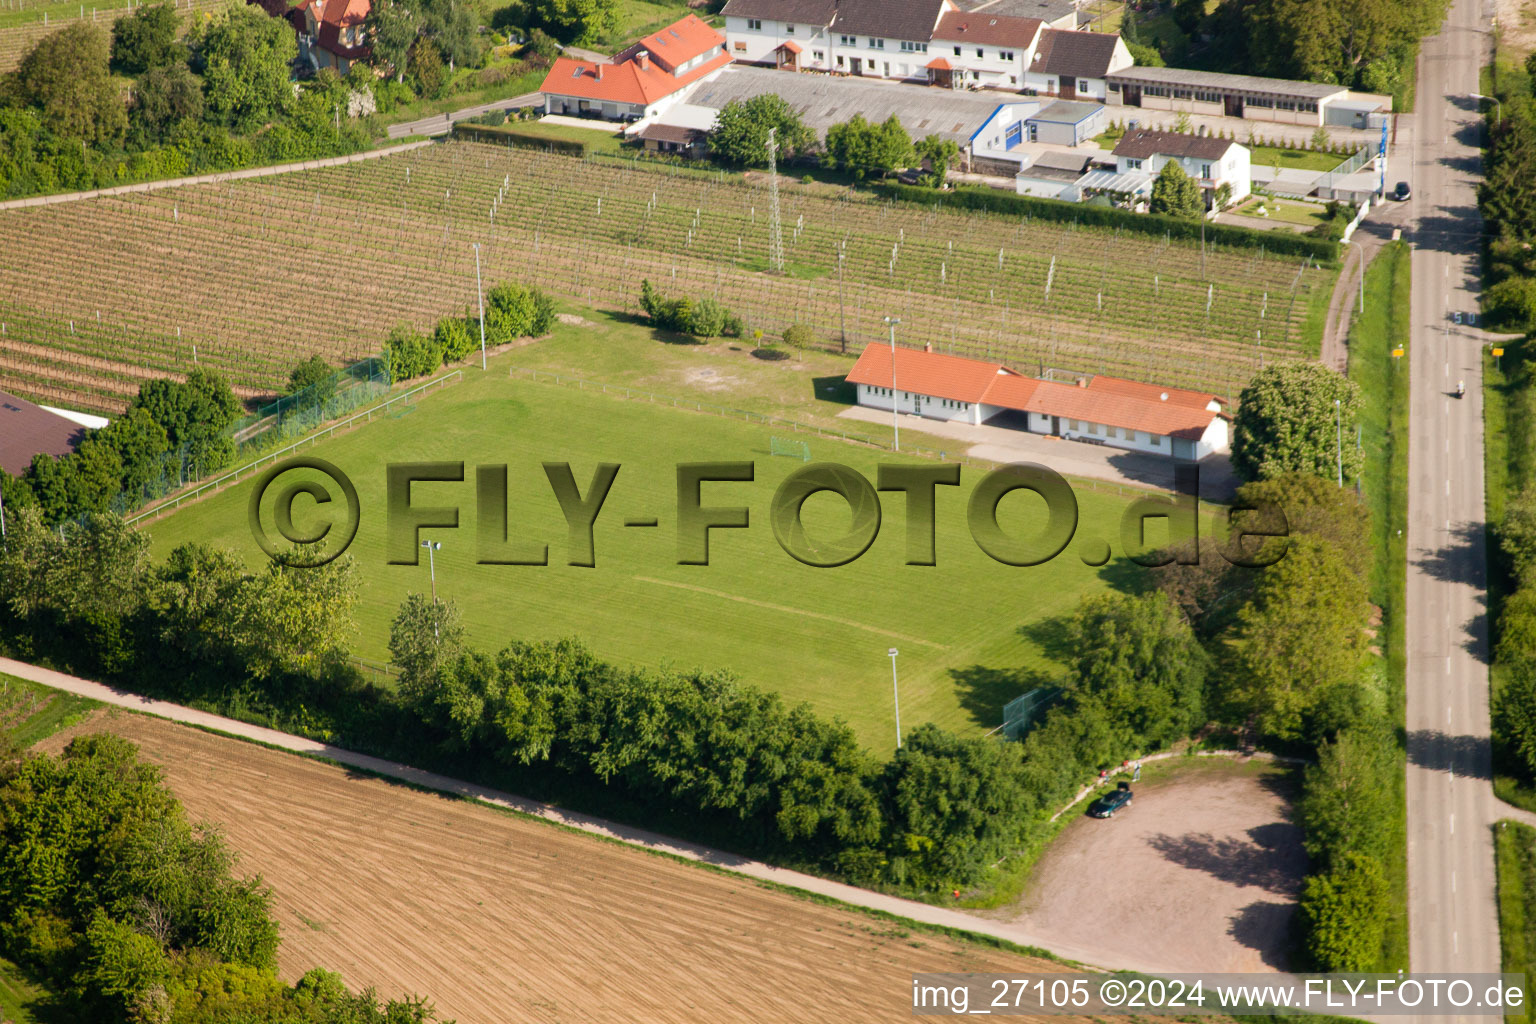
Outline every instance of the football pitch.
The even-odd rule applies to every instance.
[[[606,660],[637,665],[730,670],[748,682],[847,721],[873,750],[894,744],[890,647],[897,648],[902,728],[928,721],[963,730],[996,726],[1004,702],[1057,674],[1061,623],[1082,598],[1142,571],[1118,558],[1096,569],[1079,557],[1082,537],[1116,538],[1128,498],[1077,487],[1077,538],[1054,560],[1035,567],[1004,566],[979,549],[966,523],[966,501],[985,470],[964,466],[959,487],[937,487],[935,566],[907,565],[907,499],[900,492],[883,492],[879,535],[861,558],[833,569],[803,565],[781,549],[767,515],[777,485],[804,462],[769,454],[774,435],[808,441],[812,461],[843,463],[874,483],[880,463],[933,464],[864,446],[556,384],[513,378],[494,361],[489,372],[465,368],[462,382],[423,395],[406,414],[384,413],[370,423],[301,450],[343,470],[359,493],[360,525],[350,549],[362,580],[353,650],[362,657],[387,661],[389,624],[405,595],[431,589],[425,552],[417,565],[388,564],[386,549],[386,465],[413,462],[464,462],[464,482],[418,482],[411,487],[412,506],[458,507],[458,529],[425,529],[420,537],[442,543],[434,555],[437,594],[460,606],[471,645],[493,651],[510,640],[578,636]],[[185,540],[235,549],[255,569],[264,561],[246,514],[255,479],[249,479],[146,525],[158,558]],[[700,492],[704,507],[745,506],[751,511],[748,528],[710,530],[709,565],[679,565],[677,464],[718,461],[753,462],[752,482],[706,482]],[[548,545],[547,566],[477,564],[476,466],[507,465],[509,539]],[[542,465],[565,462],[584,496],[599,462],[621,465],[593,528],[595,566],[569,566],[568,526]],[[844,535],[853,518],[845,501],[822,492],[805,500],[803,522],[811,540]],[[1043,528],[1044,501],[1028,491],[1003,497],[997,519],[1008,533],[1032,537]],[[267,489],[262,521],[271,534],[273,497],[308,471],[292,470]],[[293,505],[294,522],[303,531],[325,511],[302,495]],[[655,527],[625,526],[626,520],[650,518]]]

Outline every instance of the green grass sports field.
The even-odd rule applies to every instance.
[[[1078,487],[1078,537],[1055,561],[1029,569],[1002,565],[979,550],[966,527],[965,502],[984,470],[965,466],[959,487],[938,488],[935,566],[907,566],[905,497],[882,494],[883,522],[878,538],[860,559],[839,568],[806,567],[779,548],[767,516],[774,489],[801,461],[769,455],[773,428],[562,385],[515,379],[506,372],[511,357],[536,362],[538,345],[464,371],[463,381],[422,397],[413,408],[303,449],[348,473],[359,494],[362,522],[351,549],[364,578],[354,650],[364,657],[386,660],[389,622],[406,593],[429,591],[428,565],[389,565],[385,553],[385,465],[402,461],[464,461],[465,483],[417,483],[411,492],[415,506],[458,506],[461,526],[424,532],[443,546],[435,556],[438,593],[459,603],[472,643],[491,649],[510,639],[579,635],[605,658],[639,665],[720,668],[848,721],[872,748],[893,743],[890,647],[898,647],[903,727],[931,720],[947,726],[992,728],[1005,701],[1055,674],[1056,619],[1071,612],[1080,598],[1142,570],[1121,561],[1091,569],[1077,555],[1082,537],[1116,538],[1126,499]],[[750,508],[750,527],[712,531],[709,566],[677,564],[676,464],[719,460],[755,462],[755,481],[704,484],[703,504]],[[236,549],[255,567],[262,557],[248,528],[249,480],[146,525],[158,557],[182,541],[199,540]],[[475,466],[508,465],[510,534],[549,544],[549,566],[476,565]],[[567,566],[567,526],[541,464],[566,461],[584,494],[599,461],[621,464],[594,530],[595,567]],[[879,462],[908,461],[876,448],[779,430],[777,434],[808,440],[813,461],[844,462],[874,483]],[[823,492],[805,502],[805,524],[812,539],[845,533],[852,517],[841,499]],[[999,521],[1022,537],[1040,530],[1045,504],[1035,495],[1022,491],[1003,498]],[[797,372],[735,355],[747,390],[768,389],[752,376]],[[301,529],[322,511],[301,496],[293,514]],[[307,474],[297,469],[267,490],[268,506],[284,485]],[[665,360],[679,358],[676,347],[646,341]],[[549,344],[570,348],[574,332],[563,327]],[[626,518],[656,517],[657,527],[625,527]]]

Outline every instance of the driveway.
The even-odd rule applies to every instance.
[[[1100,480],[1141,489],[1173,490],[1174,481],[1173,460],[1169,457],[1123,450],[988,424],[979,426],[921,418],[904,413],[900,420],[902,443],[998,463],[1027,461],[1041,464],[1064,475]],[[1199,462],[1201,499],[1218,503],[1230,502],[1237,485],[1227,455],[1215,455]],[[840,418],[855,419],[888,427],[892,421],[889,412],[855,405],[839,414]]]

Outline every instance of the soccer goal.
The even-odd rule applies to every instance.
[[[771,437],[770,450],[772,456],[782,456],[798,458],[804,462],[808,462],[810,457],[809,446],[805,441]]]
[[[1005,738],[1011,740],[1021,740],[1039,721],[1044,712],[1064,692],[1058,687],[1042,687],[1031,690],[1009,702],[1004,708],[1001,730]]]

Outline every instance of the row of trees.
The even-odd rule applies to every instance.
[[[336,974],[315,968],[290,989],[276,977],[278,928],[270,913],[270,894],[257,877],[237,878],[234,857],[218,833],[191,823],[154,766],[139,761],[133,744],[111,735],[87,735],[74,739],[60,757],[0,751],[0,952],[49,986],[67,1018],[130,1024],[256,1020],[281,1024],[424,1024],[438,1020],[429,1005],[414,999],[381,1004],[371,991],[353,996]]]
[[[429,374],[445,364],[462,360],[480,343],[480,323],[477,314],[441,318],[430,335],[422,334],[406,324],[397,324],[385,340],[384,357],[391,384]],[[548,333],[554,326],[557,315],[554,300],[535,287],[508,282],[496,286],[486,292],[484,326],[486,346],[496,347],[524,337],[538,337]]]
[[[298,54],[292,26],[249,5],[196,21],[183,39],[180,16],[170,4],[143,6],[115,21],[110,34],[88,22],[77,22],[42,38],[21,60],[18,70],[0,80],[0,195],[8,197],[44,191],[89,187],[356,151],[367,144],[366,132],[335,114],[347,111],[353,93],[373,78],[365,67],[348,84],[328,72],[296,93],[290,83],[290,66]],[[133,77],[126,97],[113,74]]]
[[[1510,88],[1508,74],[1498,77],[1499,116],[1491,123],[1489,144],[1484,161],[1485,179],[1479,190],[1479,202],[1484,221],[1486,248],[1485,268],[1491,283],[1483,301],[1490,325],[1521,332],[1536,330],[1536,223],[1536,194],[1529,185],[1536,173],[1536,103],[1527,89]],[[1527,77],[1536,73],[1536,53],[1526,60]]]
[[[227,432],[241,408],[225,379],[215,371],[194,369],[184,382],[162,377],[144,382],[126,411],[103,428],[88,430],[73,452],[60,457],[39,453],[22,476],[13,478],[0,469],[0,495],[9,514],[36,507],[43,521],[54,525],[86,514],[114,510],[122,512],[181,483],[220,469],[234,457],[235,447]]]
[[[640,304],[651,324],[661,329],[705,339],[724,336],[742,337],[743,325],[739,317],[711,297],[694,298],[688,297],[668,298],[660,294],[648,280],[643,280]]]
[[[1389,716],[1387,695],[1371,684],[1367,663],[1371,534],[1368,511],[1343,481],[1360,478],[1364,455],[1344,438],[1355,432],[1361,395],[1354,381],[1310,362],[1266,369],[1244,389],[1234,424],[1233,466],[1249,483],[1239,490],[1239,505],[1267,498],[1284,508],[1292,540],[1284,559],[1259,574],[1245,605],[1224,628],[1236,694],[1242,695],[1252,725],[1267,735],[1315,750],[1316,763],[1307,769],[1299,809],[1312,868],[1299,903],[1304,947],[1313,968],[1326,971],[1381,970],[1392,898],[1391,867],[1402,855],[1401,744]],[[1192,585],[1186,577],[1184,594],[1211,602],[1218,616],[1220,587]]]
[[[848,172],[858,180],[887,176],[920,160],[927,165],[925,183],[941,188],[949,168],[959,159],[959,148],[954,142],[932,135],[915,142],[895,114],[878,124],[867,121],[861,114],[828,128],[824,147],[819,146],[816,134],[784,100],[776,94],[764,94],[741,101],[730,101],[720,112],[708,138],[712,156],[729,165],[743,167],[766,167],[768,131],[774,130],[779,162],[816,156],[824,166]]]

